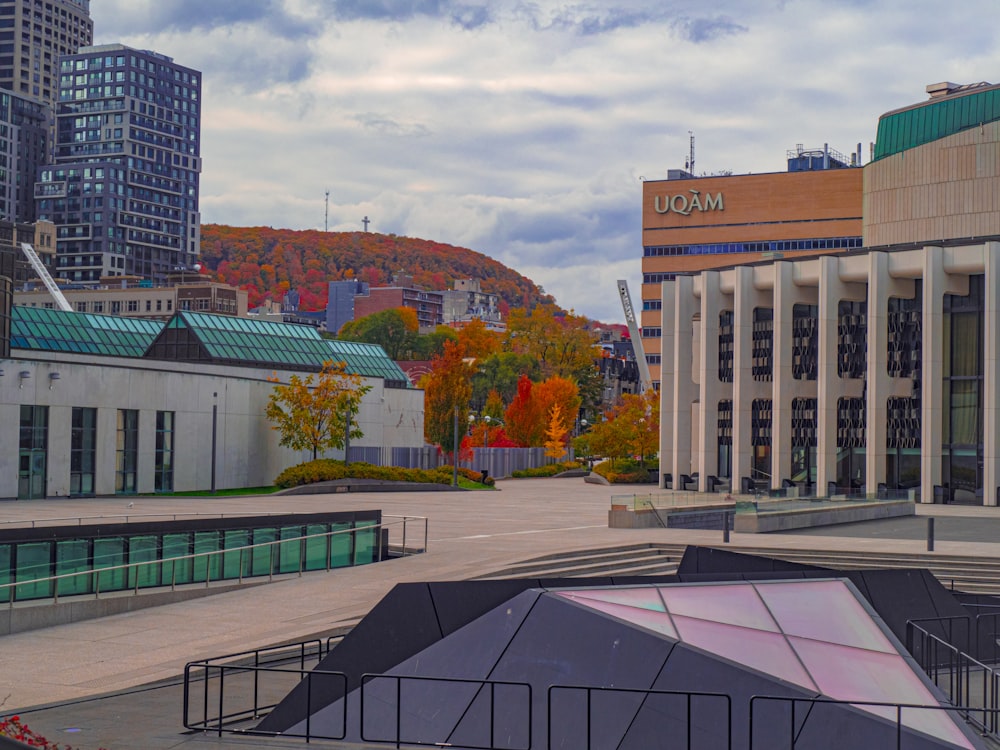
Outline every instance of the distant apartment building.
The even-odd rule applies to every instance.
[[[504,331],[506,327],[502,319],[499,295],[482,292],[479,279],[459,279],[454,281],[454,289],[441,292],[443,304],[443,321],[447,325],[460,327],[474,320],[480,320],[491,330]]]
[[[55,276],[55,227],[51,222],[22,223],[0,220],[0,247],[11,249],[14,259],[14,283],[16,288],[22,288],[27,284],[39,282],[38,276],[21,250],[21,243],[31,244],[50,275]]]
[[[246,317],[248,313],[248,294],[246,290],[209,280],[192,273],[168,276],[167,285],[153,286],[151,282],[135,277],[108,277],[93,285],[63,287],[61,291],[76,312],[167,320],[177,311],[192,311]],[[25,287],[19,285],[14,292],[14,305],[52,309],[55,305],[52,297],[40,282],[34,282]]]
[[[444,322],[444,293],[415,288],[411,277],[399,276],[393,280],[398,285],[387,287],[371,287],[366,283],[355,280],[330,282],[327,309],[327,330],[335,334],[348,321],[358,319],[381,311],[403,307],[415,310],[421,332],[432,331]]]
[[[34,182],[40,168],[48,162],[48,139],[51,108],[46,104],[30,97],[7,91],[0,91],[0,220],[31,222],[35,220]]]
[[[96,282],[105,277],[138,276],[161,283],[175,270],[192,267],[200,254],[199,182],[201,169],[200,144],[201,74],[158,53],[112,44],[85,48],[61,60],[54,165],[41,169],[35,189],[38,217],[57,224],[57,266],[59,274],[74,282]]]
[[[7,0],[0,3],[0,88],[42,101],[54,109],[59,98],[59,57],[76,54],[80,48],[93,44],[93,23],[89,15],[89,0]]]

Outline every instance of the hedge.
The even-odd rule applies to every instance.
[[[347,467],[343,461],[331,459],[319,459],[290,467],[284,471],[275,479],[275,485],[282,489],[326,481],[342,479],[370,479],[451,485],[453,471],[451,466],[442,466],[430,470],[374,465],[362,462],[353,462]],[[458,474],[471,481],[480,482],[482,474],[459,466]],[[490,476],[485,483],[490,486],[495,484]]]

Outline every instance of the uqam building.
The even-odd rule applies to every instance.
[[[644,286],[645,329],[656,315],[661,403],[661,481],[704,491],[723,483],[735,492],[796,486],[800,493],[826,495],[907,491],[920,501],[996,505],[1000,494],[1000,311],[1000,85],[935,84],[927,87],[929,100],[882,115],[869,163],[859,168],[860,153],[840,170],[819,170],[817,174],[861,175],[861,242],[830,242],[807,251],[791,243],[787,252],[755,237],[754,256],[716,253],[713,265],[670,267],[668,252],[655,256],[657,275]],[[716,222],[716,233],[731,238],[745,219],[745,232],[761,232],[799,178],[792,172],[777,175],[764,196],[759,192],[753,228],[730,187],[759,176],[704,178],[682,184],[713,195],[711,210],[663,211],[666,198],[655,200],[657,190],[674,201],[680,188],[673,180],[645,184],[644,227],[672,222]],[[850,236],[850,201],[842,197],[816,215],[814,226],[836,225],[832,234]],[[677,246],[675,256],[687,263],[684,246]]]

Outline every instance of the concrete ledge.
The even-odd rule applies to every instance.
[[[206,587],[194,584],[172,591],[168,590],[134,595],[124,592],[108,593],[100,598],[77,596],[61,598],[58,603],[28,602],[0,609],[0,636],[7,635],[129,612],[203,597],[249,587],[264,585],[268,581],[256,581],[240,584],[236,583]]]
[[[899,501],[824,503],[818,508],[803,508],[753,513],[740,513],[735,516],[734,531],[742,533],[766,533],[770,532],[858,522],[915,515],[915,504],[908,500]]]
[[[629,505],[612,505],[608,515],[608,528],[638,529],[651,528],[675,528],[722,529],[723,513],[734,513],[734,503],[714,503],[651,509],[646,507],[635,511]]]
[[[273,494],[283,496],[354,492],[416,492],[467,491],[463,488],[434,483],[426,483],[370,479],[340,479],[298,486],[282,490]]]

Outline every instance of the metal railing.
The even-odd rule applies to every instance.
[[[701,698],[725,702],[726,748],[731,750],[733,743],[732,708],[731,696],[719,693],[661,690],[559,685],[553,685],[548,688],[547,703],[547,747],[580,747],[590,750],[592,743],[594,707],[593,700],[595,694],[599,696],[635,695],[639,703],[626,709],[632,714],[629,723],[634,719],[650,699],[656,697],[683,699],[686,719],[684,743],[676,746],[692,750],[693,723],[692,698]],[[553,720],[553,708],[554,696],[557,691],[576,692],[584,692],[586,697],[585,711],[583,720],[587,739],[583,745],[579,744],[578,738],[562,738],[561,742],[554,743],[553,728],[555,724]],[[609,722],[609,717],[607,710],[596,712],[602,722]],[[719,714],[713,712],[707,725],[716,726]],[[674,742],[679,739],[676,735],[670,735]]]
[[[426,686],[430,684],[456,686],[463,686],[463,694],[475,693],[468,700],[467,707],[471,706],[480,696],[484,688],[489,689],[489,744],[474,744],[470,738],[463,738],[460,746],[472,750],[532,750],[532,689],[530,684],[522,682],[417,676],[374,674],[364,674],[361,679],[359,726],[359,735],[362,742],[394,744],[398,749],[402,744],[439,747],[449,745],[451,734],[458,728],[459,718],[446,737],[434,738],[403,737],[403,693],[402,686],[404,682],[416,682]],[[526,693],[524,732],[526,745],[496,744],[496,716],[497,688],[523,689]],[[382,680],[389,681],[395,684],[395,736],[390,738],[369,736],[365,731],[366,725],[365,719],[366,690],[373,682]],[[503,712],[503,718],[509,723],[512,715],[510,710]],[[509,709],[511,704],[505,703],[505,707]],[[344,706],[346,710],[346,696]]]
[[[331,638],[324,641],[315,639],[298,643],[235,653],[186,664],[184,671],[183,704],[183,724],[188,729],[222,733],[226,731],[273,736],[279,734],[250,728],[238,729],[237,724],[258,720],[270,712],[287,693],[289,680],[281,680],[276,688],[269,684],[262,684],[261,679],[281,675],[298,675],[298,681],[317,679],[310,676],[315,668],[329,652],[336,638]],[[245,699],[236,706],[226,706],[233,702],[233,691]],[[248,678],[253,682],[249,688],[240,684],[240,678]],[[191,715],[197,706],[201,709],[200,717]],[[316,672],[321,675],[335,675],[340,673]],[[311,681],[306,687],[311,699]],[[196,687],[201,684],[200,696],[196,694]],[[303,736],[308,738],[310,728],[307,724],[307,733]],[[343,736],[324,739],[343,739]],[[227,704],[227,685],[229,692]]]
[[[998,712],[1000,708],[1000,674],[993,668],[917,624],[934,622],[947,623],[949,627],[949,639],[953,634],[950,623],[965,621],[965,644],[969,644],[970,624],[968,616],[941,617],[907,621],[906,645],[911,654],[935,685],[943,691],[967,721],[993,737],[998,739]]]
[[[107,514],[88,516],[59,517],[36,519],[16,519],[0,520],[0,524],[11,526],[36,528],[57,523],[76,522],[71,525],[84,526],[83,521],[99,521],[109,519],[123,519],[125,524],[137,520],[159,519],[176,521],[181,519],[194,518],[245,518],[247,513],[209,513],[191,512],[189,513],[141,513]],[[258,516],[289,515],[285,512],[263,512],[254,514]]]
[[[769,702],[790,704],[788,745],[774,746],[773,737],[769,732],[766,750],[796,750],[796,745],[807,741],[799,736],[802,728],[800,724],[808,718],[812,709],[819,705],[833,705],[874,709],[885,709],[886,711],[872,711],[875,715],[884,716],[887,711],[894,711],[895,737],[895,750],[903,748],[904,729],[919,736],[923,730],[908,727],[903,721],[904,711],[946,712],[952,714],[958,714],[966,719],[967,708],[956,706],[950,706],[851,700],[843,700],[821,697],[751,696],[750,701],[748,740],[747,747],[751,750],[762,745],[755,745],[754,723],[762,721],[756,711],[759,704]],[[797,715],[795,708],[799,703],[808,706],[807,710]],[[802,743],[802,748],[811,746]],[[997,711],[993,712],[995,722]],[[771,718],[772,726],[775,720]]]
[[[241,584],[245,578],[262,578],[266,575],[269,582],[277,575],[287,575],[354,566],[357,552],[352,552],[350,566],[336,566],[331,563],[333,538],[341,535],[373,532],[375,537],[373,562],[383,560],[391,543],[391,529],[401,527],[400,557],[415,554],[427,550],[428,538],[427,518],[419,516],[383,516],[383,523],[375,523],[344,529],[198,553],[147,560],[35,578],[28,578],[0,584],[0,601],[6,599],[9,610],[13,608],[16,602],[58,603],[60,598],[60,584],[73,582],[75,586],[82,578],[84,591],[74,590],[62,595],[101,597],[102,579],[120,573],[125,586],[105,586],[104,592],[130,592],[134,596],[152,589],[176,590],[178,585],[203,585],[207,588],[212,582],[235,581]],[[307,567],[309,542],[325,539],[324,567]],[[422,523],[423,547],[407,545],[407,524]],[[287,557],[288,545],[299,545],[295,569],[282,569],[282,555]],[[51,587],[51,594],[18,597],[18,587]],[[257,551],[267,549],[267,573],[255,573]],[[204,563],[205,577],[194,581],[194,571],[200,561]],[[190,580],[178,581],[178,571],[185,571],[189,564],[191,572]],[[236,562],[237,575],[226,575],[227,563]],[[387,547],[383,547],[383,529],[388,530]],[[163,571],[168,565],[170,569],[169,581],[164,580]],[[400,519],[392,523],[386,523],[385,518]],[[182,579],[189,578],[185,573],[180,573]],[[213,580],[213,570],[218,572]]]
[[[727,502],[727,493],[703,493],[686,491],[668,492],[662,493],[632,494],[611,495],[611,506],[618,506],[623,505],[636,511],[647,509],[671,509],[681,507],[694,507],[704,505],[715,505],[732,504],[734,496],[730,496]]]

